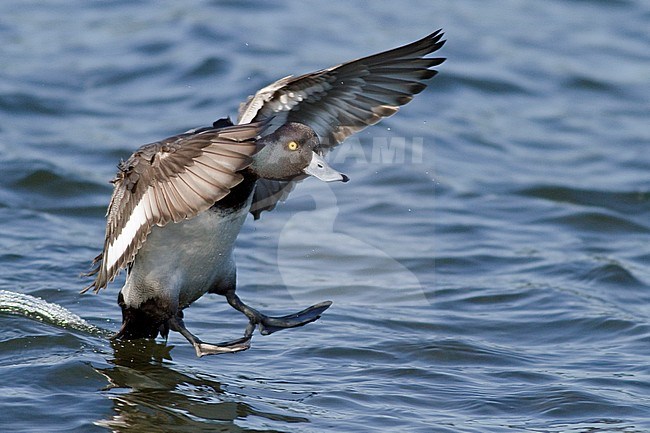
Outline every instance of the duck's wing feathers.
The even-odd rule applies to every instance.
[[[204,129],[183,134],[141,147],[127,160],[121,163],[114,182],[114,190],[107,212],[106,236],[103,251],[92,263],[97,266],[87,275],[95,275],[95,281],[83,291],[93,288],[98,291],[112,281],[122,268],[127,267],[134,259],[136,254],[154,225],[161,226],[191,218],[206,210],[229,193],[231,189],[243,180],[243,175],[237,172],[249,165],[256,149],[255,140],[263,127],[261,122],[218,129]]]
[[[432,68],[442,63],[445,59],[425,56],[441,48],[444,43],[442,30],[438,30],[416,42],[391,50],[297,77],[289,76],[279,80],[260,90],[240,106],[238,123],[243,124],[272,118],[271,123],[276,127],[289,121],[303,123],[315,130],[321,142],[320,153],[324,153],[341,142],[347,137],[397,112],[399,107],[407,103],[427,86],[424,82],[438,72]],[[255,218],[263,210],[273,209],[277,201],[284,198],[294,185],[283,182],[264,180],[264,188],[259,181],[253,202],[258,204]],[[273,191],[272,195],[266,195],[266,191]]]
[[[307,177],[308,176],[299,176],[293,180],[287,181],[280,181],[265,179],[259,179],[256,183],[250,212],[254,217],[255,220],[259,219],[263,211],[270,211],[274,209],[279,201],[285,201],[290,192],[294,189],[298,182]]]
[[[238,124],[274,118],[272,124],[278,125],[291,121],[306,124],[317,132],[324,150],[338,144],[350,135],[361,130],[398,111],[399,106],[406,104],[426,87],[424,81],[434,76],[438,72],[430,68],[442,63],[445,58],[430,58],[424,57],[440,48],[444,45],[443,32],[439,30],[415,42],[398,48],[297,77],[288,76],[260,90],[240,107]]]

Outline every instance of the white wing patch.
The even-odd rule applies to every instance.
[[[112,269],[117,263],[121,256],[125,254],[128,248],[134,240],[139,229],[148,223],[148,218],[147,211],[151,211],[151,207],[145,204],[149,197],[152,188],[150,186],[130,215],[128,220],[121,232],[107,248],[106,269]]]

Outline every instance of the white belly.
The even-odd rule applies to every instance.
[[[195,301],[212,288],[225,287],[235,284],[235,265],[233,255],[234,243],[248,212],[248,205],[238,211],[230,213],[208,210],[191,219],[178,223],[171,223],[163,227],[154,227],[136,256],[133,266],[122,289],[124,300],[127,306],[136,307],[148,299],[159,299],[169,303],[171,309],[183,308]]]

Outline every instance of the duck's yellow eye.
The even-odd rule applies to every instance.
[[[298,143],[294,141],[290,141],[287,145],[288,149],[293,151],[298,149]]]

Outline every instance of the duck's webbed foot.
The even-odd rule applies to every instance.
[[[259,326],[261,335],[268,335],[280,330],[302,326],[318,319],[321,315],[332,303],[331,301],[326,301],[316,304],[296,313],[284,316],[274,317],[265,315],[243,303],[233,290],[226,292],[226,297],[229,304],[234,308],[246,315],[249,319],[249,324],[246,330],[244,338],[250,338],[256,326]]]
[[[169,329],[178,332],[186,338],[194,347],[198,358],[207,355],[238,352],[250,348],[252,335],[257,326],[262,335],[268,335],[280,330],[302,326],[317,320],[320,316],[332,303],[331,301],[324,301],[293,314],[277,317],[265,315],[243,303],[233,290],[225,294],[229,304],[249,318],[249,323],[242,338],[215,344],[205,343],[189,331],[185,326],[181,314],[175,316],[168,321]]]
[[[169,320],[169,325],[171,330],[181,333],[194,347],[198,357],[209,355],[227,353],[233,353],[249,349],[252,332],[252,330],[242,338],[216,344],[205,343],[191,333],[185,326],[181,317],[176,316]]]

